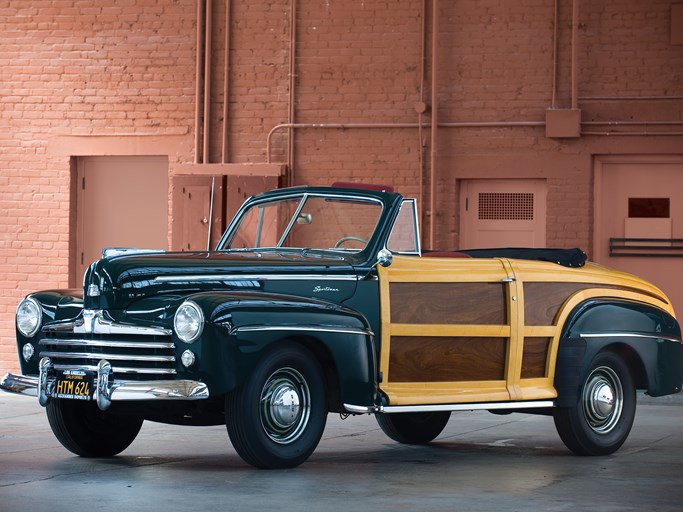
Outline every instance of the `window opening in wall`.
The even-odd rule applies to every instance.
[[[628,198],[628,218],[670,218],[670,198]]]
[[[485,193],[483,192],[479,194],[479,201],[478,216],[479,220],[534,220],[534,193]]]

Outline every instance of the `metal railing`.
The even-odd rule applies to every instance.
[[[609,253],[610,257],[639,257],[662,258],[668,258],[683,257],[683,239],[677,238],[666,239],[664,238],[609,238]]]

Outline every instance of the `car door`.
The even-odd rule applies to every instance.
[[[380,388],[387,396],[391,405],[411,405],[503,401],[515,399],[519,393],[522,353],[520,344],[519,305],[517,287],[509,264],[506,259],[439,258],[395,256],[390,266],[379,269],[381,308]]]

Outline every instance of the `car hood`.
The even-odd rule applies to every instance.
[[[106,257],[92,264],[86,273],[84,280],[84,308],[89,309],[122,309],[141,298],[161,294],[176,294],[183,297],[193,293],[215,290],[225,291],[236,290],[263,291],[273,293],[282,293],[328,299],[340,302],[353,295],[356,285],[356,272],[348,259],[343,256],[330,256],[308,255],[303,252],[212,252],[135,254]]]

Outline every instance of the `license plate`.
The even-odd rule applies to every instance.
[[[94,373],[82,370],[74,369],[57,371],[57,377],[54,390],[54,397],[57,398],[83,400],[91,400],[93,395],[94,388],[93,384],[94,378]]]

